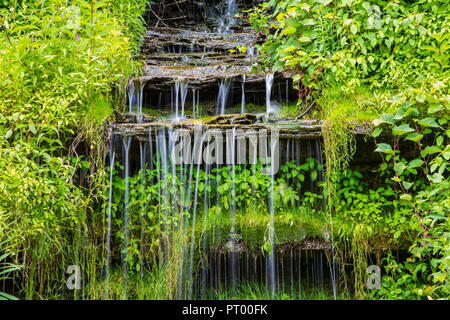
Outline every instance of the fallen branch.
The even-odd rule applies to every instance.
[[[302,118],[305,114],[309,112],[311,108],[315,105],[315,102],[313,102],[302,114],[295,118],[297,120]]]
[[[158,20],[158,21],[155,26],[156,27],[158,26],[159,22],[163,22],[161,23],[163,24],[167,27],[169,26],[165,23],[164,23],[163,19],[158,16],[152,9],[149,10],[155,15]]]

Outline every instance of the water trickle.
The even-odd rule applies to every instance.
[[[136,91],[133,80],[130,80],[129,83],[128,91],[129,107],[129,112],[132,113],[133,111],[133,106],[135,105],[136,95],[137,97]]]
[[[192,103],[193,115],[194,120],[196,117],[196,89],[194,88],[192,88],[192,93],[193,101]]]
[[[175,121],[177,122],[185,118],[184,117],[185,104],[188,91],[188,84],[185,80],[180,78],[176,80],[174,85],[175,91]],[[179,101],[180,99],[181,107],[181,114],[178,112],[180,112],[179,107]]]
[[[289,80],[286,80],[286,91],[285,89],[286,96],[285,101],[287,105],[289,101]]]
[[[248,56],[252,59],[255,57],[256,57],[256,51],[255,47],[249,47],[246,52]]]
[[[220,18],[218,33],[231,33],[231,28],[234,24],[235,23],[235,19],[234,18],[237,12],[238,6],[237,8],[236,0],[227,0],[227,4],[224,16]]]
[[[140,124],[142,122],[143,110],[143,99],[144,93],[143,95],[145,84],[145,83],[141,78],[139,81],[139,87],[138,110],[138,114],[137,119]]]
[[[241,113],[245,113],[245,86],[246,76],[244,75],[242,75],[242,91],[241,108]]]
[[[198,193],[199,179],[198,179],[200,171],[200,162],[197,165],[197,172],[195,184],[193,204],[193,208],[192,212],[193,216],[192,221],[192,225],[191,244],[190,248],[189,271],[189,299],[192,299],[193,291],[193,276],[194,254],[194,241],[195,237],[196,217]],[[202,148],[197,148],[199,149],[198,153],[198,157],[201,157]],[[202,147],[205,136],[203,134],[200,144]]]
[[[221,79],[219,86],[219,91],[217,101],[217,108],[216,113],[217,115],[221,114],[221,115],[225,114],[225,111],[228,97],[229,91],[231,84],[231,80],[227,78],[223,78],[225,79]]]
[[[273,110],[272,111],[271,100],[271,95],[273,82],[274,78],[274,74],[272,73],[268,73],[266,76],[266,110],[267,114],[271,113]]]
[[[142,192],[141,196],[140,221],[141,230],[140,235],[141,235],[140,242],[139,257],[140,267],[141,265],[140,271],[141,279],[143,278],[144,274],[143,275],[144,270],[143,265],[143,257],[144,235],[144,216],[146,212],[145,201],[145,192]],[[142,142],[139,143],[140,149],[140,165],[141,183],[142,189],[145,190],[146,183],[145,179],[146,157],[146,144]]]
[[[274,297],[275,291],[276,290],[275,283],[275,246],[276,244],[275,239],[274,216],[274,191],[275,161],[275,157],[278,153],[276,147],[278,146],[276,138],[272,131],[271,141],[270,146],[270,185],[268,202],[268,206],[270,217],[269,231],[270,251],[268,258],[268,287],[271,297]]]
[[[139,79],[136,84],[134,80],[130,80],[128,90],[129,108],[129,112],[132,113],[136,113],[137,115],[137,120],[138,122],[142,122],[143,109],[143,98],[144,94],[145,82],[141,79]]]
[[[125,164],[124,169],[125,181],[124,204],[124,222],[123,227],[124,243],[123,265],[124,282],[125,282],[124,287],[126,291],[128,275],[128,254],[129,232],[129,154],[132,138],[133,137],[127,136],[122,139],[125,158]]]
[[[114,150],[112,141],[111,140],[111,144],[109,152],[110,164],[109,190],[108,205],[107,235],[106,256],[106,275],[105,294],[106,298],[108,297],[109,287],[110,260],[111,252],[111,230],[112,208],[112,199],[113,185],[112,185],[115,156],[115,148]]]

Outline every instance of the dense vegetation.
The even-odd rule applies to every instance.
[[[327,183],[330,213],[336,219],[352,223],[346,240],[353,243],[349,251],[357,254],[355,263],[366,261],[368,247],[380,245],[390,249],[391,237],[398,239],[407,228],[412,241],[411,257],[402,263],[396,262],[390,254],[384,262],[387,274],[383,279],[382,290],[370,293],[377,298],[448,298],[450,293],[449,280],[449,250],[450,246],[449,211],[449,166],[450,152],[448,123],[450,111],[448,92],[450,45],[448,4],[444,1],[373,1],[293,0],[275,1],[271,0],[250,12],[253,25],[268,38],[259,48],[263,57],[262,64],[255,67],[276,70],[288,69],[295,72],[304,108],[316,101],[317,111],[327,123],[323,131],[327,160]],[[354,120],[372,121],[376,127],[372,136],[379,139],[384,132],[395,136],[393,144],[380,143],[375,151],[383,154],[385,162],[378,170],[380,179],[386,179],[382,186],[361,198],[340,187],[341,176],[346,175],[348,164],[355,150],[350,132]],[[417,151],[406,155],[400,153],[399,144],[403,141],[414,143]],[[355,273],[356,296],[365,296],[362,280]],[[350,217],[341,204],[343,199],[353,203]],[[390,214],[383,212],[382,207],[387,208]],[[359,271],[365,273],[363,263]]]
[[[340,260],[355,265],[345,284],[354,297],[380,299],[438,299],[450,297],[449,269],[450,259],[449,100],[448,94],[450,21],[447,0],[402,1],[322,0],[270,0],[248,12],[254,28],[266,36],[266,41],[258,47],[262,61],[254,68],[268,71],[291,70],[300,96],[299,113],[314,103],[310,116],[325,119],[323,134],[326,158],[324,191],[328,210],[322,213],[322,195],[310,192],[299,200],[298,193],[305,178],[316,181],[318,164],[310,159],[305,165],[285,164],[275,185],[276,224],[288,228],[296,224],[310,225],[312,232],[332,231]],[[105,239],[108,181],[105,170],[107,123],[114,111],[124,108],[129,76],[140,73],[140,61],[136,59],[145,27],[143,16],[149,4],[147,0],[118,0],[72,1],[54,0],[26,1],[0,0],[0,251],[0,278],[11,276],[18,291],[12,290],[18,296],[30,299],[60,298],[67,264],[80,264],[88,277],[81,293],[83,298],[103,298],[101,268],[105,260]],[[228,208],[237,205],[239,229],[246,230],[268,223],[267,209],[262,199],[267,196],[268,178],[241,169],[231,178],[225,166],[214,185],[199,185],[199,197],[205,196],[205,188],[221,195],[222,201],[198,218],[212,225],[230,226]],[[158,172],[148,170],[130,179],[133,191],[130,196],[131,238],[128,258],[130,276],[141,276],[142,260],[155,261],[159,248],[157,219],[160,212],[158,190],[167,185],[140,185],[141,177],[153,182]],[[383,157],[383,165],[361,173],[359,168],[348,168],[356,147],[351,132],[355,121],[371,123],[378,153]],[[169,268],[132,283],[135,298],[158,298],[177,297],[173,292],[174,271]],[[366,268],[372,255],[385,268],[381,290],[368,291],[365,285]],[[120,271],[113,270],[110,298],[124,298]],[[265,290],[243,285],[239,294],[246,298],[265,298]],[[121,194],[117,194],[113,209],[115,229],[119,231]],[[409,258],[400,262],[395,255],[395,248],[409,246]],[[115,176],[115,192],[123,192],[124,180]],[[142,229],[140,215],[143,205],[146,209],[146,229]],[[270,249],[265,238],[256,240],[262,251]],[[401,152],[399,146],[407,142],[411,152]],[[234,294],[224,292],[216,294],[220,298],[229,298]],[[209,224],[197,224],[200,235]],[[200,171],[196,174],[203,180],[208,173]],[[279,297],[285,299],[297,297],[280,293]],[[238,194],[229,193],[232,183]],[[0,292],[0,298],[13,298]],[[124,236],[118,231],[117,242]],[[298,205],[294,213],[292,204]]]
[[[132,59],[139,45],[144,27],[143,17],[147,1],[139,0],[127,1],[73,1],[73,7],[68,1],[49,0],[45,1],[0,1],[0,8],[0,181],[0,241],[7,240],[11,259],[24,267],[20,276],[27,298],[50,297],[60,291],[61,280],[64,276],[66,260],[95,268],[95,263],[86,264],[86,260],[101,258],[104,252],[89,252],[86,247],[96,251],[95,241],[102,233],[101,229],[88,229],[89,224],[102,223],[102,213],[95,207],[101,204],[104,185],[103,160],[104,146],[101,127],[114,108],[122,107],[129,76],[139,71],[139,64]],[[87,188],[79,189],[75,175],[78,168],[92,172],[83,183]],[[77,154],[91,154],[90,158],[82,157]]]

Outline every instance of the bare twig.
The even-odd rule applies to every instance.
[[[167,27],[169,26],[165,23],[164,23],[163,19],[156,14],[152,9],[149,10],[155,15],[158,20],[158,21],[155,26],[156,27],[158,26],[159,22],[160,22],[166,26]]]
[[[315,100],[302,114],[295,118],[297,119],[297,120],[302,118],[305,114],[309,112],[311,108],[315,105]]]

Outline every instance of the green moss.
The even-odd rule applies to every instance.
[[[266,241],[270,219],[269,211],[253,208],[249,208],[239,211],[234,215],[228,210],[218,207],[213,207],[207,212],[206,217],[203,213],[197,216],[198,220],[205,223],[199,223],[196,227],[197,238],[206,237],[210,240],[208,242],[211,247],[222,244],[228,240],[229,232],[233,227],[239,237],[247,248],[252,249],[258,249],[262,247]],[[326,219],[326,215],[322,212],[307,208],[307,206],[288,209],[278,209],[274,216],[274,227],[276,235],[276,244],[279,245],[289,242],[295,242],[301,244],[305,239],[312,238],[323,238],[327,226]]]
[[[101,125],[113,112],[113,107],[112,109],[111,103],[102,96],[95,96],[91,101],[88,107],[86,114],[86,123],[93,123],[97,125]]]
[[[382,113],[387,112],[389,108],[383,101],[386,97],[387,93],[377,93],[368,87],[366,86],[358,86],[354,88],[348,88],[337,84],[325,89],[317,99],[317,103],[322,112],[321,117],[325,120],[339,120],[344,119],[349,122],[354,120],[365,121],[370,121],[376,118]]]

